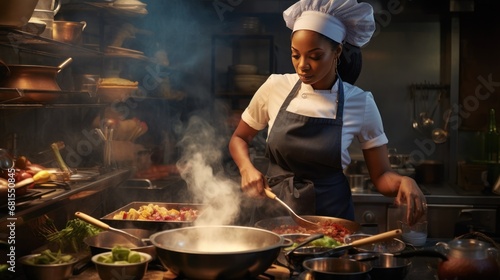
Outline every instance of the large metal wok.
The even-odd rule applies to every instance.
[[[251,227],[235,226],[193,226],[168,230],[156,233],[150,236],[150,240],[156,248],[158,260],[173,273],[181,277],[192,279],[246,279],[256,277],[268,269],[276,259],[282,247],[290,246],[290,243],[286,244],[285,240],[282,236],[266,230]]]

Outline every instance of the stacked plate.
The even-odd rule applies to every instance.
[[[268,76],[266,75],[258,75],[258,69],[256,65],[244,64],[238,64],[233,66],[233,67],[235,73],[234,77],[234,81],[235,89],[243,94],[247,94],[252,93],[252,94],[265,82]]]
[[[117,0],[112,4],[114,8],[126,10],[132,12],[144,14],[147,14],[146,6],[148,5],[138,0]]]

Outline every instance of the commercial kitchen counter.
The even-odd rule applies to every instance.
[[[404,280],[433,280],[437,279],[437,267],[440,260],[438,258],[422,257],[412,257],[412,265],[410,271]],[[256,278],[259,279],[268,279],[283,280],[287,279],[294,280],[303,280],[307,279],[314,280],[311,276],[310,278],[305,271],[299,275],[294,275],[291,277],[288,269],[280,264],[275,263],[263,274]],[[175,275],[168,271],[164,271],[158,268],[150,266],[143,279],[144,280],[183,280]],[[88,267],[79,274],[69,278],[72,280],[100,280],[100,279],[92,263]],[[422,249],[433,249],[435,245],[438,241],[449,241],[447,240],[429,239],[426,244]],[[409,246],[409,247],[405,250],[415,250]]]
[[[98,174],[93,180],[86,181],[70,182],[65,188],[49,189],[33,189],[28,192],[42,192],[35,199],[25,200],[16,200],[15,208],[8,209],[7,206],[0,208],[0,240],[14,244],[14,248],[10,250],[15,252],[15,256],[21,256],[29,254],[33,251],[46,243],[45,238],[37,235],[37,230],[40,224],[43,219],[51,219],[58,229],[63,229],[68,221],[75,218],[73,214],[77,211],[85,212],[91,215],[100,215],[106,211],[105,207],[108,199],[107,194],[107,190],[118,185],[130,176],[131,170],[125,169],[120,169]],[[0,262],[5,263],[8,254],[0,254]]]
[[[3,228],[11,221],[15,220],[17,225],[20,225],[29,220],[38,217],[42,214],[49,212],[53,209],[60,207],[63,203],[76,200],[102,191],[112,186],[116,186],[127,179],[130,175],[130,170],[126,169],[122,169],[120,170],[115,170],[98,175],[96,178],[88,181],[75,182],[69,183],[66,188],[45,189],[33,189],[29,192],[39,192],[42,194],[36,199],[30,200],[15,204],[15,209],[12,211],[5,211],[8,209],[3,209],[0,213],[0,226]]]
[[[419,185],[427,200],[427,204],[452,204],[475,205],[500,205],[500,195],[496,195],[490,192],[482,190],[465,190],[456,185],[447,184],[429,185],[423,184]],[[386,197],[375,191],[369,188],[368,188],[360,192],[353,192],[353,202],[360,202],[385,203],[393,203],[394,198],[390,197]]]

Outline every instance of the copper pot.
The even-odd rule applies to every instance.
[[[22,98],[17,101],[33,101],[40,102],[53,100],[59,96],[58,92],[61,91],[56,79],[59,72],[73,60],[69,58],[57,67],[38,65],[8,65],[1,61],[0,62],[4,66],[5,70],[0,76],[0,87],[20,90],[25,91]]]
[[[28,21],[31,17],[37,4],[38,0],[2,0],[0,3],[0,26],[21,27],[28,23]]]
[[[495,248],[490,246],[485,242],[472,239],[457,239],[448,243],[442,242],[438,242],[436,245],[438,250],[441,250],[449,259],[439,263],[438,270],[438,276],[440,280],[474,280],[478,279],[485,280],[495,280],[500,279],[500,271],[498,261],[498,250]]]
[[[52,34],[54,40],[66,43],[74,44],[78,44],[82,43],[82,33],[85,28],[87,24],[85,21],[78,22],[64,21],[53,21],[53,29]]]

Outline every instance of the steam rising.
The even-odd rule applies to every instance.
[[[184,135],[179,144],[183,151],[182,155],[177,164],[181,173],[182,178],[186,181],[188,187],[194,201],[204,204],[203,213],[196,219],[196,225],[220,225],[233,223],[239,214],[240,206],[239,185],[235,182],[225,177],[222,166],[222,149],[226,146],[226,142],[223,136],[203,118],[199,116],[192,116],[189,121]]]

